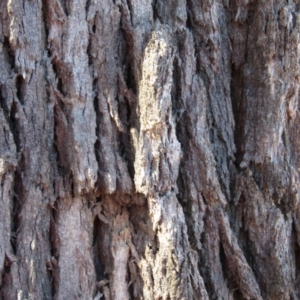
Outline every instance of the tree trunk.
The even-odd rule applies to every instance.
[[[4,300],[43,299],[101,299],[109,300],[142,299],[222,299],[226,300],[249,299],[285,300],[300,299],[300,207],[299,203],[300,141],[299,87],[300,79],[300,0],[293,0],[126,0],[1,0],[0,5],[0,204],[0,298]]]

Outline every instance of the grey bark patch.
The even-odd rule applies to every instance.
[[[299,284],[300,207],[299,202],[299,48],[299,1],[194,1],[164,1],[134,0],[126,1],[46,0],[42,1],[0,1],[0,240],[0,298],[7,299],[258,299],[276,300],[300,299]]]

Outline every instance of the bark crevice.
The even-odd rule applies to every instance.
[[[6,299],[98,299],[102,296],[105,300],[154,299],[229,300],[246,299],[287,300],[300,298],[299,254],[300,210],[298,189],[300,185],[299,140],[299,45],[300,37],[299,1],[248,1],[144,0],[110,1],[71,0],[13,1],[0,1],[0,111],[0,252],[1,298]]]

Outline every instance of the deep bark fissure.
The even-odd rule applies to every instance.
[[[88,12],[91,4],[91,0],[86,0],[86,4],[85,8],[86,14],[86,20],[88,16]],[[95,33],[94,29],[93,32]]]
[[[12,207],[11,220],[12,218],[11,226],[10,241],[13,252],[15,255],[17,252],[17,242],[18,232],[20,224],[19,225],[18,215],[20,211],[20,205],[19,203],[20,201],[15,195],[12,200],[13,204]]]
[[[107,257],[106,249],[103,249],[104,240],[107,247],[111,245],[111,235],[109,231],[109,226],[105,223],[98,219],[97,224],[97,229],[95,226],[94,237],[95,244],[93,248],[94,254],[94,267],[96,271],[96,275],[98,282],[97,287],[100,291],[100,292],[104,294],[106,300],[106,294],[107,292],[110,298],[111,293],[109,288],[110,286],[110,275],[109,273],[111,268],[112,260],[111,254]],[[99,218],[97,215],[95,219]]]
[[[228,274],[228,271],[230,267],[227,260],[224,248],[221,241],[220,240],[219,248],[219,252],[220,262],[222,269],[222,273],[225,280],[225,282],[230,292],[231,291],[238,291],[238,289],[235,285],[232,279],[231,277],[230,279],[230,274]],[[243,300],[245,299],[241,298],[239,299]]]
[[[62,142],[66,142],[66,138],[65,134],[66,128],[64,128],[64,124],[61,122],[62,118],[62,114],[64,117],[65,115],[59,104],[55,104],[54,109],[55,113],[54,126],[53,149],[54,149],[56,153],[56,157],[57,169],[60,176],[64,177],[68,177],[69,173],[68,162],[68,158],[65,147],[62,143]]]
[[[58,199],[51,205],[49,205],[50,216],[49,237],[50,253],[50,257],[49,262],[48,260],[46,264],[48,271],[49,276],[49,280],[51,283],[51,292],[52,298],[54,298],[57,292],[59,279],[58,276],[58,271],[59,249],[59,239],[57,235],[56,229],[56,225],[58,210],[58,203],[59,199]]]
[[[104,268],[104,266],[101,260],[99,252],[99,245],[98,245],[100,241],[99,238],[99,226],[101,226],[101,223],[97,215],[94,220],[94,228],[93,239],[94,259],[94,263],[96,274],[96,279],[98,282],[104,279],[105,279]]]
[[[159,20],[161,23],[161,21],[159,13],[159,6],[158,8],[159,2],[161,0],[152,0],[151,7],[152,5],[152,12],[153,12],[152,14],[154,22],[157,20]]]
[[[244,155],[243,144],[244,138],[243,134],[244,130],[243,122],[245,115],[243,105],[243,79],[242,72],[240,68],[237,70],[233,64],[231,74],[232,74],[231,85],[231,97],[232,101],[233,113],[235,121],[235,143],[237,146],[235,158],[235,165],[238,171],[240,168],[240,164],[242,161]]]
[[[7,123],[11,132],[13,136],[14,142],[19,153],[21,150],[20,132],[19,127],[20,126],[17,117],[17,104],[13,101],[11,108],[8,107],[1,90],[1,85],[0,88],[0,106],[2,110]]]
[[[136,78],[136,73],[134,69],[135,66],[134,49],[135,42],[134,37],[134,29],[132,24],[131,15],[129,17],[125,9],[122,4],[119,8],[121,13],[120,24],[120,40],[123,36],[125,45],[122,50],[126,53],[123,57],[122,66],[122,73],[125,80],[127,89],[132,91],[135,96],[138,91],[137,79]],[[130,24],[128,19],[130,17]]]
[[[18,167],[16,172],[15,170],[14,181],[14,194],[12,198],[11,211],[11,226],[10,241],[13,252],[16,255],[18,251],[18,234],[20,229],[22,225],[20,217],[20,213],[22,209],[22,201],[23,203],[25,196],[26,198],[26,193],[25,193],[22,181],[22,170]],[[22,159],[22,157],[20,161],[21,163]]]
[[[64,299],[71,298],[90,299],[101,293],[106,300],[141,299],[247,299],[286,300],[299,298],[300,267],[299,262],[300,249],[297,239],[299,228],[299,129],[299,79],[298,52],[299,36],[298,2],[276,1],[271,4],[265,1],[136,1],[96,1],[44,0],[39,2],[6,1],[0,4],[0,65],[0,166],[1,191],[0,256],[1,296],[5,299]]]
[[[17,90],[16,94],[18,99],[22,106],[23,104],[24,106],[24,99],[26,95],[26,83],[22,75],[18,74],[15,79],[16,90]]]
[[[290,295],[291,299],[295,298],[300,296],[300,290],[299,286],[300,278],[300,250],[299,239],[297,235],[297,232],[295,227],[295,223],[293,221],[292,228],[292,242],[291,249],[294,249],[294,253],[295,265],[296,266],[295,271],[295,284],[298,285],[298,290],[297,288],[295,293],[296,294]]]
[[[100,184],[99,180],[100,180],[99,172],[101,168],[101,162],[100,143],[99,139],[100,133],[100,117],[101,115],[99,105],[99,100],[97,94],[98,94],[97,87],[98,78],[95,78],[93,82],[93,90],[94,96],[93,103],[93,107],[96,114],[96,126],[95,131],[97,138],[97,139],[94,144],[94,149],[97,162],[98,166],[98,170],[97,175],[98,175],[97,182],[97,186],[95,187],[96,191],[100,188]]]

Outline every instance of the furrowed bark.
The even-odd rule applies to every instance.
[[[113,299],[299,299],[300,266],[299,145],[299,36],[300,32],[299,1],[230,0],[226,1],[193,0],[139,1],[40,0],[34,1],[5,0],[0,3],[0,204],[0,294],[2,299]]]

